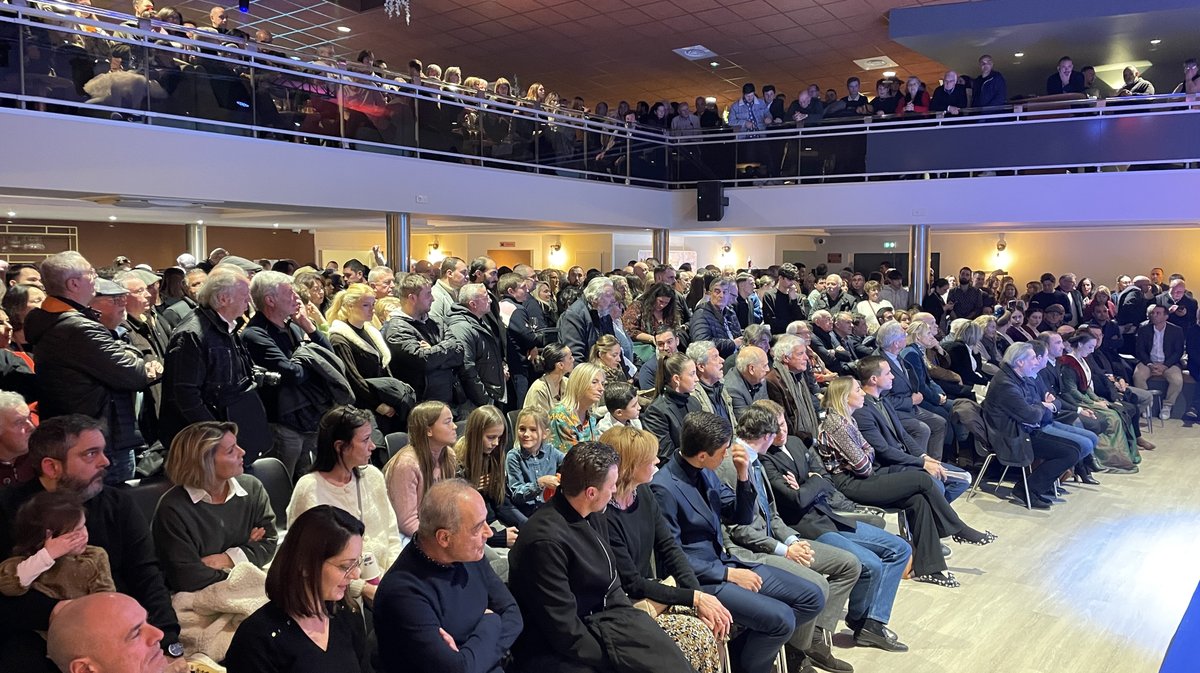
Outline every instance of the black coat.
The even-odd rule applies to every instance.
[[[226,322],[211,308],[199,307],[180,324],[170,338],[164,372],[160,439],[167,448],[176,434],[186,426],[196,422],[217,420],[237,422],[239,426],[238,440],[245,453],[244,462],[248,465],[273,444],[264,406],[256,391],[251,356],[238,332],[230,333]]]
[[[568,307],[558,319],[559,341],[569,347],[577,363],[588,361],[591,348],[602,334],[613,334],[612,317],[607,315],[599,318],[582,295]]]
[[[777,290],[768,294],[762,298],[763,308],[763,321],[770,326],[772,335],[781,335],[785,333],[787,327],[791,322],[805,319],[807,302],[799,296],[793,298]]]
[[[922,468],[924,464],[923,456],[925,452],[900,424],[899,416],[887,400],[876,398],[868,394],[864,396],[864,405],[853,412],[853,416],[864,438],[875,450],[875,465],[880,466],[896,466]],[[887,410],[889,415],[885,416],[879,405],[889,405]],[[888,422],[889,417],[895,422]]]
[[[456,340],[448,338],[438,323],[431,317],[422,322],[409,317],[397,317],[385,323],[382,332],[392,355],[389,367],[394,377],[412,386],[418,399],[424,401],[432,400],[441,401],[454,407],[466,400],[459,381],[463,360],[463,345]]]
[[[506,360],[513,375],[519,374],[531,378],[536,378],[537,373],[533,371],[528,354],[531,349],[546,345],[539,333],[544,326],[537,322],[529,308],[531,304],[538,307],[539,316],[541,314],[540,307],[535,300],[522,304],[509,297],[500,300],[502,305],[511,305],[513,309],[506,325]]]
[[[736,352],[737,346],[733,340],[741,335],[741,330],[735,316],[731,317],[731,312],[718,311],[711,302],[703,302],[693,313],[689,322],[689,338],[692,343],[700,341],[712,341],[723,358],[727,358]]]
[[[459,413],[464,417],[477,407],[488,405],[501,406],[505,395],[506,387],[504,372],[503,349],[495,334],[483,321],[472,314],[466,306],[457,304],[451,308],[446,320],[446,334],[462,344],[465,362],[459,372],[459,379],[467,399],[460,407]]]
[[[1003,363],[990,384],[988,393],[982,404],[982,413],[990,446],[1002,463],[1024,467],[1030,465],[1034,458],[1030,431],[1053,421],[1050,410],[1042,406],[1037,389],[1033,382],[1022,377],[1007,363]]]
[[[856,527],[855,522],[836,513],[829,504],[830,496],[838,491],[830,479],[820,476],[809,476],[817,471],[808,461],[809,455],[802,443],[792,438],[790,442],[796,450],[792,451],[790,446],[771,446],[765,455],[760,456],[760,461],[775,497],[775,505],[782,520],[806,539],[814,540],[826,532],[853,531]],[[800,487],[794,490],[785,478],[790,473]]]
[[[701,402],[690,395],[685,395],[668,390],[663,390],[640,415],[643,428],[657,436],[659,440],[659,465],[666,463],[681,445],[681,437],[684,418],[691,411],[702,411]]]
[[[265,387],[259,390],[269,421],[280,422],[280,395],[283,390],[304,385],[313,374],[301,364],[290,359],[301,344],[310,341],[324,348],[332,350],[330,342],[320,330],[316,330],[310,335],[306,335],[301,327],[289,321],[281,328],[269,322],[261,311],[251,318],[242,333],[242,337],[254,363],[268,371],[279,373],[281,377],[280,385]],[[326,409],[313,409],[306,419],[292,418],[288,425],[301,432],[315,431],[317,422]]]

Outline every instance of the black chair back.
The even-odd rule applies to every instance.
[[[267,493],[276,518],[276,528],[280,530],[287,528],[287,509],[293,489],[293,483],[285,465],[279,459],[272,457],[263,457],[254,461],[249,472],[262,483]]]
[[[134,502],[136,507],[144,516],[148,525],[152,522],[159,500],[173,485],[165,476],[160,475],[153,478],[142,479],[135,485],[124,490]]]
[[[405,446],[409,444],[409,437],[407,432],[391,433],[385,437],[385,445],[386,455],[385,464],[401,450]]]

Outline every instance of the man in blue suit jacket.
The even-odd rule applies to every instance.
[[[798,625],[813,620],[824,607],[825,599],[819,586],[774,567],[735,559],[724,548],[721,524],[746,525],[752,522],[757,504],[755,492],[749,478],[748,458],[743,447],[735,445],[732,458],[737,476],[737,492],[721,483],[714,471],[730,448],[732,429],[728,421],[708,412],[691,412],[685,418],[680,449],[653,478],[651,486],[672,534],[679,540],[703,590],[716,596],[746,632],[735,641],[732,654],[739,663],[734,668],[745,673],[768,673],[780,648],[791,639]]]

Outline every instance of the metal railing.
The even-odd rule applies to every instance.
[[[246,42],[231,37],[70,3],[43,3],[39,6],[0,5],[0,104],[26,109],[407,156],[489,167],[662,188],[689,187],[702,180],[720,180],[732,185],[855,181],[923,177],[958,177],[992,173],[1190,166],[1200,160],[1200,104],[1191,96],[1033,101],[998,109],[967,109],[955,117],[939,113],[907,116],[839,117],[811,124],[790,123],[753,132],[725,127],[704,129],[698,135],[679,135],[462,87],[410,82],[403,76],[300,52]]]

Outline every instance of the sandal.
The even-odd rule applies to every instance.
[[[961,586],[953,574],[947,571],[918,576],[912,579],[917,582],[928,583],[949,588],[956,588]]]
[[[990,531],[984,531],[981,538],[974,540],[966,538],[960,535],[953,535],[951,539],[957,543],[974,545],[979,546],[983,546],[994,542],[998,537]]]

